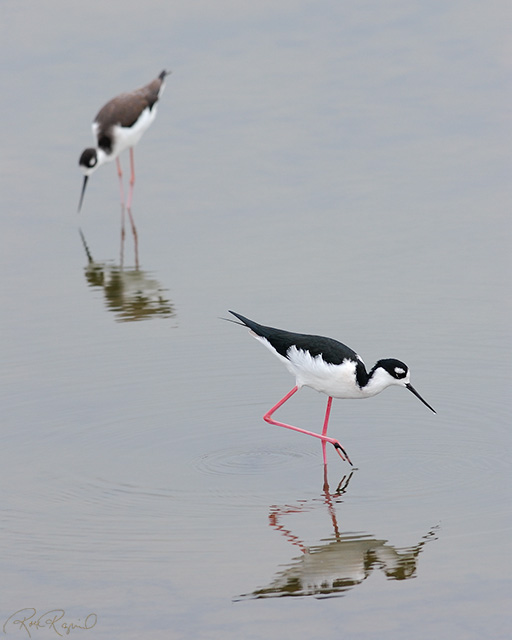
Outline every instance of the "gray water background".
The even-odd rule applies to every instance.
[[[510,625],[510,318],[510,6],[504,2],[216,2],[56,2],[3,4],[0,45],[3,84],[1,181],[2,279],[0,481],[0,625],[6,638],[29,637],[17,620],[34,608],[33,621],[53,608],[66,612],[58,622],[31,628],[32,638],[52,638],[63,622],[96,626],[69,632],[82,638],[261,638],[440,639],[507,638]],[[358,351],[368,366],[389,355],[409,363],[414,386],[438,412],[435,416],[410,394],[395,387],[368,402],[334,401],[329,433],[341,440],[358,469],[353,473],[330,449],[326,487],[319,442],[263,422],[262,415],[294,385],[286,369],[241,328],[220,320],[231,308],[265,324],[338,338]],[[135,151],[137,175],[133,211],[139,233],[139,269],[129,231],[120,265],[120,213],[115,166],[108,164],[92,176],[81,215],[75,214],[81,183],[77,156],[91,143],[90,124],[99,107],[116,94],[143,85],[165,68],[172,69],[156,120]],[[320,431],[326,398],[306,388],[281,409],[277,419]]]

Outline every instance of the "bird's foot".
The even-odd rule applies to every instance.
[[[336,441],[331,443],[334,445],[336,451],[341,458],[341,459],[345,461],[345,460],[352,466],[354,465],[353,464],[350,459],[344,448],[341,446],[339,442]]]

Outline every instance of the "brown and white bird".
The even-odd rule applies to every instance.
[[[124,205],[124,194],[122,180],[122,173],[119,157],[120,153],[126,149],[130,148],[130,165],[131,169],[130,188],[126,205],[130,210],[135,179],[133,148],[155,119],[157,111],[157,103],[164,89],[166,76],[171,73],[163,69],[159,76],[146,85],[133,91],[121,94],[112,99],[103,106],[93,121],[92,130],[97,147],[85,149],[80,156],[79,164],[84,174],[84,179],[78,208],[80,212],[89,176],[100,166],[106,162],[116,160],[118,174],[120,182],[122,204]]]

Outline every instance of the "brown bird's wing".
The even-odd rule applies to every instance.
[[[151,110],[158,100],[160,92],[165,75],[161,75],[143,87],[130,92],[123,93],[117,96],[108,102],[101,108],[96,117],[95,121],[98,125],[97,137],[98,141],[98,146],[108,153],[112,151],[112,128],[117,125],[124,127],[131,127],[137,120],[144,109],[148,108]]]

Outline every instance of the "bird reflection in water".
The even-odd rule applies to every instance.
[[[337,521],[335,504],[342,502],[341,496],[345,493],[354,472],[343,477],[335,493],[330,493],[326,477],[324,483],[324,489],[321,502],[327,507],[334,533],[317,545],[306,546],[300,538],[282,524],[283,517],[306,512],[318,508],[318,500],[299,502],[295,505],[272,506],[269,515],[269,525],[281,534],[292,544],[300,549],[301,555],[294,558],[278,572],[270,584],[243,595],[234,598],[235,602],[240,600],[292,596],[299,597],[312,596],[318,599],[342,596],[368,578],[373,571],[381,570],[389,580],[405,580],[415,577],[418,565],[418,558],[427,542],[437,538],[435,526],[413,546],[399,548],[389,544],[387,540],[377,538],[365,533],[340,532]]]
[[[79,230],[80,235],[87,257],[88,263],[85,269],[86,280],[91,288],[99,288],[103,289],[107,309],[114,313],[118,322],[127,322],[145,320],[156,317],[165,318],[173,317],[175,313],[173,304],[165,295],[166,289],[150,274],[140,269],[138,264],[134,267],[126,267],[109,262],[96,262],[93,258],[85,239],[83,232]]]

